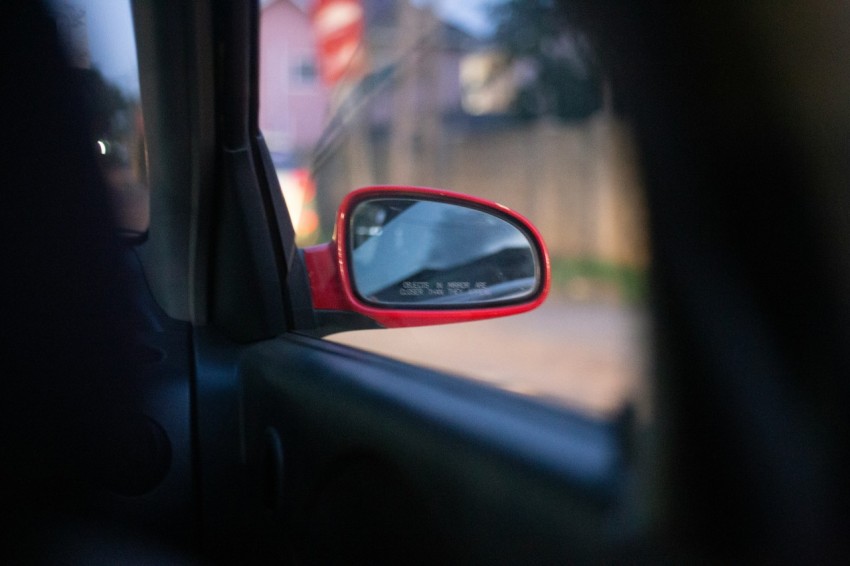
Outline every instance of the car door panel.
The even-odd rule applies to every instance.
[[[169,544],[184,547],[194,542],[198,533],[195,527],[197,497],[194,482],[192,392],[191,325],[169,317],[153,299],[135,249],[125,248],[121,268],[125,276],[123,280],[132,298],[132,310],[124,314],[124,319],[133,332],[132,360],[127,365],[128,371],[114,377],[111,411],[123,415],[111,421],[110,430],[102,430],[99,436],[105,444],[99,448],[105,454],[114,454],[111,463],[96,473],[104,475],[105,488],[97,507],[112,516],[119,516],[130,525],[140,526]]]
[[[245,349],[237,372],[243,390],[242,413],[248,479],[258,508],[273,509],[267,527],[288,534],[289,547],[281,552],[309,553],[320,549],[323,560],[370,548],[385,550],[366,555],[370,560],[389,559],[396,552],[416,555],[419,544],[442,560],[485,563],[520,562],[530,553],[544,561],[613,547],[610,535],[620,509],[615,505],[624,486],[624,453],[617,425],[551,409],[508,393],[345,347],[297,335],[288,335]],[[407,525],[390,538],[380,520],[370,524],[374,517],[391,517],[391,526]],[[349,540],[338,535],[354,528],[360,535]],[[282,462],[283,470],[269,470],[269,462]],[[275,457],[275,441],[278,437],[283,458]],[[397,495],[388,499],[386,490]]]

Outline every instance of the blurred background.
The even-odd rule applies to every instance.
[[[337,208],[345,194],[361,186],[383,184],[431,186],[479,196],[504,204],[529,218],[541,232],[552,256],[553,288],[549,300],[537,311],[504,319],[425,328],[351,332],[329,336],[331,340],[445,370],[545,400],[596,413],[611,413],[632,399],[646,406],[647,298],[647,233],[638,166],[629,128],[612,110],[610,89],[587,36],[544,0],[481,0],[469,2],[386,0],[268,0],[261,2],[260,123],[302,246],[329,240]]]

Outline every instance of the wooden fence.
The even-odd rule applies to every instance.
[[[335,210],[345,193],[359,186],[370,184],[405,184],[441,187],[494,200],[519,212],[530,219],[540,230],[553,257],[584,258],[641,268],[648,262],[646,223],[637,159],[628,126],[607,113],[603,112],[581,123],[568,125],[543,121],[520,123],[494,128],[432,128],[426,138],[419,132],[415,144],[403,144],[409,155],[398,156],[399,144],[390,136],[365,135],[365,124],[353,124],[332,150],[318,160],[314,169],[319,198],[319,211],[324,228],[329,231]],[[387,163],[404,158],[411,160],[410,177],[405,179],[389,179]]]

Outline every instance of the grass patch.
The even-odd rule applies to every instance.
[[[646,270],[588,258],[575,258],[553,257],[551,261],[552,271],[552,290],[557,293],[576,298],[597,298],[601,296],[609,297],[613,295],[629,304],[640,303],[646,300],[648,292],[648,279]]]

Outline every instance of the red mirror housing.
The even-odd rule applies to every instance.
[[[339,209],[331,242],[304,249],[313,307],[327,333],[371,327],[409,327],[471,321],[517,314],[531,310],[543,303],[549,293],[551,272],[548,253],[539,232],[528,220],[506,207],[483,199],[439,189],[398,186],[376,186],[359,189],[348,194]]]

